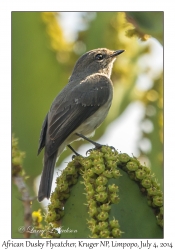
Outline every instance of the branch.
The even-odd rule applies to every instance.
[[[26,153],[19,151],[18,146],[18,139],[15,138],[13,134],[12,139],[12,179],[14,183],[17,187],[20,193],[21,193],[21,198],[19,199],[23,202],[24,210],[24,229],[25,227],[24,234],[24,238],[30,238],[30,232],[26,229],[29,228],[32,224],[32,217],[31,202],[33,199],[34,198],[30,197],[29,191],[25,183],[25,174],[22,165],[22,161]]]
[[[32,218],[31,201],[34,199],[30,197],[29,192],[24,181],[23,177],[21,176],[14,176],[13,179],[14,184],[18,187],[18,189],[21,194],[21,200],[23,204],[24,208],[24,225],[25,229],[29,228],[32,224]],[[30,238],[31,233],[26,230],[24,230],[24,237],[26,238]]]

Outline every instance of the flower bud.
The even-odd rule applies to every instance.
[[[75,168],[75,166],[71,164],[67,164],[69,165],[63,170],[65,171],[67,175],[72,175],[76,173],[77,171]]]
[[[121,163],[125,163],[129,161],[130,159],[129,155],[125,153],[122,153],[118,155],[118,158]]]
[[[113,204],[117,204],[118,203],[120,199],[118,195],[115,193],[111,193],[110,196],[110,200]]]
[[[161,196],[162,194],[162,192],[156,188],[154,187],[149,188],[147,189],[147,193],[149,196],[153,196],[157,195]]]
[[[121,237],[122,231],[118,228],[113,228],[112,231],[112,235],[116,238],[117,238]]]
[[[101,238],[105,238],[109,236],[110,235],[110,231],[107,229],[103,229],[105,230],[100,231],[100,236]]]
[[[91,206],[90,208],[89,206],[89,211],[88,212],[90,217],[91,217],[95,216],[98,212],[98,210],[96,206]]]
[[[112,178],[113,176],[113,174],[111,170],[106,170],[103,172],[103,176],[107,177],[108,178]]]
[[[96,216],[99,221],[105,221],[109,216],[108,212],[104,211],[101,212]]]
[[[89,228],[92,233],[93,234],[98,233],[99,229],[98,231],[98,226],[96,225],[94,225],[90,227]]]
[[[100,158],[95,158],[93,162],[94,167],[95,166],[99,164],[104,164],[104,161],[103,157],[98,157]]]
[[[121,176],[120,171],[117,169],[116,169],[112,171],[113,177],[113,178],[117,178],[116,179]]]
[[[93,198],[95,193],[96,192],[92,189],[93,190],[89,190],[86,195],[87,200],[89,200]]]
[[[84,159],[82,162],[82,166],[86,169],[88,169],[92,167],[92,160],[90,159]]]
[[[106,229],[108,226],[108,222],[104,221],[100,221],[97,226],[98,230],[100,231]]]
[[[93,196],[95,193],[94,189],[92,189],[88,191],[88,194],[93,197]]]
[[[94,172],[93,168],[91,168],[87,170],[85,174],[86,175],[89,177],[94,177],[95,176],[95,172]]]
[[[112,155],[108,156],[108,160],[111,160],[116,162],[118,158],[118,155],[114,154],[110,154]]]
[[[100,207],[101,210],[106,211],[110,211],[111,207],[109,204],[110,203],[104,203],[106,204],[102,204]]]
[[[60,192],[63,192],[67,190],[68,188],[68,184],[65,180],[65,182],[60,183],[58,187],[57,186],[57,190]]]
[[[108,185],[108,188],[109,192],[110,192],[115,193],[113,192],[118,192],[119,190],[118,186],[114,184],[110,185]]]
[[[132,161],[128,162],[126,166],[129,171],[135,171],[139,168],[138,167],[137,163],[136,163]]]
[[[100,185],[98,187],[97,185],[96,192],[101,192],[106,190],[106,186]]]
[[[63,207],[63,203],[58,199],[54,200],[53,200],[51,204],[48,206],[52,206],[52,210],[54,208],[58,208],[62,209]]]
[[[112,169],[116,169],[117,165],[116,161],[108,160],[106,162],[107,168]]]
[[[96,206],[97,204],[97,202],[93,199],[89,199],[88,201],[88,205],[91,206]]]
[[[105,171],[105,165],[103,164],[97,164],[99,165],[95,165],[95,167],[93,169],[94,172],[99,175]]]
[[[85,184],[86,190],[86,191],[90,191],[94,189],[92,184],[88,182],[88,183]]]
[[[135,173],[136,174],[136,178],[140,180],[141,180],[146,176],[146,172],[142,169],[138,169]]]
[[[160,207],[163,206],[163,198],[160,196],[154,196],[153,199],[153,204]]]
[[[107,192],[100,192],[96,194],[95,197],[97,201],[101,202],[105,202],[105,200],[106,200],[108,195]]]
[[[89,157],[87,158],[94,159],[98,159],[99,157],[103,157],[103,153],[97,150],[93,150],[92,152],[91,150]]]
[[[96,225],[97,223],[96,219],[92,218],[89,220],[87,220],[87,222],[90,228],[91,227],[92,227]]]
[[[109,224],[111,228],[119,228],[120,226],[118,220],[113,219],[113,220],[110,221]]]
[[[152,184],[151,179],[147,177],[145,178],[141,181],[141,185],[146,188],[150,188]]]
[[[99,175],[101,176],[97,177],[96,182],[97,185],[106,185],[108,181],[108,180],[105,176]]]

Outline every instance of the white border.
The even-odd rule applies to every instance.
[[[11,180],[10,176],[11,172],[10,167],[11,161],[10,157],[11,147],[11,11],[124,11],[164,11],[165,23],[165,37],[164,58],[165,80],[164,85],[165,95],[165,114],[164,118],[165,132],[165,156],[164,160],[165,170],[165,209],[166,213],[165,228],[165,239],[160,242],[169,242],[173,241],[175,246],[174,233],[175,213],[174,200],[175,166],[174,162],[175,148],[175,138],[174,134],[175,126],[175,113],[174,109],[175,91],[175,84],[174,75],[175,69],[174,62],[175,56],[174,49],[175,43],[174,28],[175,24],[174,5],[173,1],[141,1],[137,0],[131,1],[115,1],[111,0],[105,1],[77,1],[67,0],[61,3],[59,0],[41,1],[38,0],[24,1],[7,0],[0,3],[1,14],[0,15],[0,75],[0,113],[1,117],[0,124],[0,167],[1,171],[0,178],[1,205],[0,220],[0,233],[1,237],[0,246],[2,245],[2,240],[9,240],[11,237],[11,206],[9,197],[11,196]],[[129,242],[134,242],[134,240],[129,240]]]

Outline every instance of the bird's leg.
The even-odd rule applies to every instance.
[[[88,141],[94,145],[96,150],[97,149],[100,149],[103,145],[104,147],[104,145],[97,143],[91,140],[85,136],[81,134],[77,133],[75,134],[82,138]],[[116,151],[116,149],[112,146],[109,147],[114,151]],[[91,151],[95,149],[93,149],[89,149],[86,153],[86,154]]]
[[[80,154],[79,154],[74,150],[70,144],[66,146],[69,147],[71,150],[72,151],[74,152],[76,156],[80,156]]]
[[[77,133],[75,134],[82,138],[91,143],[95,146],[95,149],[99,149],[104,145],[102,145],[91,140],[85,136],[81,134]],[[92,150],[88,150],[86,153],[86,154],[90,151]]]

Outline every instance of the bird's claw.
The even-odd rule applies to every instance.
[[[75,157],[80,156],[81,156],[81,155],[77,153],[78,154],[72,155],[72,160],[76,159],[75,158]]]
[[[86,155],[90,154],[91,151],[95,150],[95,148],[91,149],[90,149],[86,151]]]
[[[90,153],[90,152],[94,150],[97,150],[102,149],[100,148],[106,145],[102,145],[97,143],[95,146],[95,148],[90,149],[86,151],[86,155]],[[113,146],[107,146],[112,149],[111,150],[115,152],[116,150]]]
[[[94,148],[87,150],[86,155],[92,151],[94,150],[98,150],[102,148],[100,147],[104,146],[98,143],[94,143],[95,147],[96,148]]]
[[[112,149],[110,150],[116,151],[116,149],[112,146],[108,146]]]

